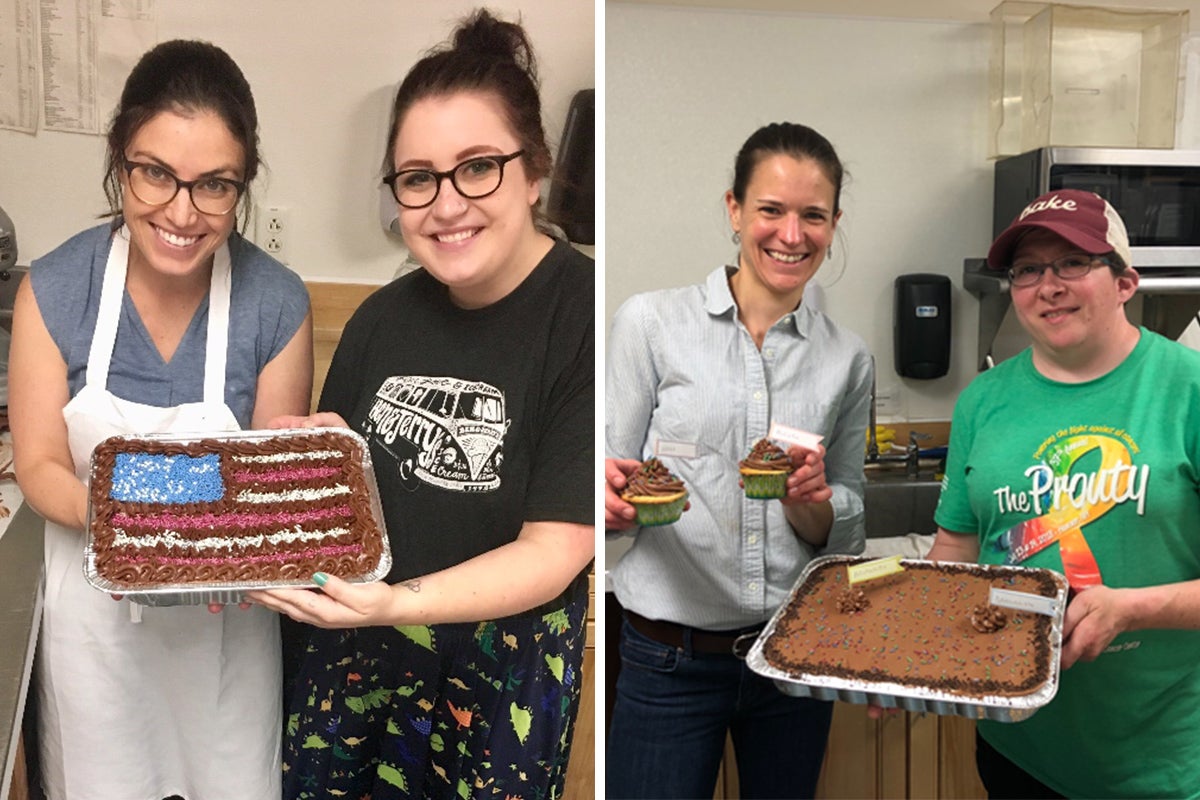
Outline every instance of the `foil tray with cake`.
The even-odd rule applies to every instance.
[[[361,435],[344,428],[314,428],[189,435],[114,436],[98,444],[91,456],[84,576],[95,588],[153,606],[239,602],[247,590],[314,586],[311,576],[318,571],[355,581],[379,580],[391,570],[391,556],[369,450]]]
[[[746,662],[757,673],[773,680],[783,693],[939,714],[1008,721],[1024,720],[1052,699],[1057,690],[1068,583],[1063,575],[1048,569],[895,559],[896,570],[873,579],[850,582],[850,567],[876,563],[856,556],[827,556],[815,559],[803,571],[788,599],[775,613],[749,651]],[[1015,598],[997,606],[990,601],[996,597]],[[1028,599],[1031,610],[1021,610],[1022,598]]]

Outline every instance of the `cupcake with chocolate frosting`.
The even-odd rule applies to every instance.
[[[625,489],[621,495],[622,499],[634,506],[637,512],[636,523],[641,526],[665,525],[678,521],[689,496],[682,481],[671,473],[657,458],[650,458],[642,463],[627,479]]]
[[[749,455],[739,463],[739,470],[742,480],[746,497],[756,499],[778,499],[786,496],[786,479],[791,470],[791,464],[786,452],[769,440],[764,438],[755,443]]]

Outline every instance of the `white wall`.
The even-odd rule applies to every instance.
[[[293,234],[288,244],[291,266],[306,279],[382,282],[391,278],[407,254],[400,240],[385,233],[379,221],[378,186],[391,92],[413,62],[448,35],[457,20],[479,4],[468,0],[350,0],[346,3],[323,0],[158,0],[158,39],[205,38],[227,50],[243,70],[253,89],[259,114],[262,151],[268,167],[254,186],[255,203],[289,207]],[[102,192],[103,138],[45,131],[32,135],[0,130],[0,202],[16,226],[21,264],[40,256],[77,231],[96,222],[96,215],[107,208]],[[595,86],[595,6],[592,0],[493,0],[485,5],[510,20],[519,12],[540,59],[544,118],[552,146],[556,146],[574,92]]]
[[[833,257],[818,274],[832,318],[863,336],[876,357],[880,390],[894,389],[896,418],[949,419],[955,397],[975,374],[977,300],[962,289],[962,259],[984,255],[991,239],[991,164],[986,157],[988,25],[979,23],[836,17],[797,13],[702,10],[609,3],[606,12],[606,305],[609,317],[623,299],[638,291],[699,282],[713,267],[736,258],[721,197],[732,181],[733,161],[742,142],[759,126],[779,119],[805,123],[826,135],[836,147],[850,176],[841,196],[844,213]],[[928,271],[948,275],[954,284],[952,367],[947,377],[926,381],[902,379],[894,372],[892,349],[892,284],[899,274]]]

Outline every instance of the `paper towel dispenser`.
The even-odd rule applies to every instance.
[[[595,89],[586,89],[576,93],[572,101],[565,124],[547,201],[547,216],[564,231],[570,241],[588,245],[595,245]]]
[[[946,275],[926,273],[900,275],[895,281],[894,342],[895,370],[902,377],[931,379],[945,376],[949,369],[951,329],[951,281]]]

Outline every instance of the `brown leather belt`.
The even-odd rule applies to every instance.
[[[762,625],[733,631],[713,632],[665,621],[648,619],[627,609],[623,612],[626,619],[634,630],[655,641],[675,648],[688,649],[690,640],[690,650],[697,653],[731,655],[744,658],[763,627]]]

